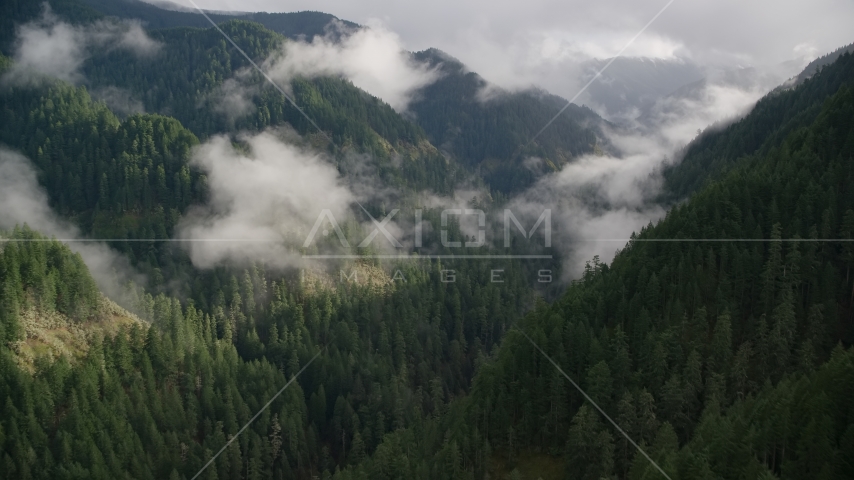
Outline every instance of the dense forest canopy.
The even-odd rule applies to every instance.
[[[609,264],[593,257],[579,279],[564,287],[537,283],[561,274],[550,262],[508,258],[488,263],[430,239],[429,251],[444,258],[377,259],[370,247],[325,269],[228,262],[200,269],[174,240],[181,221],[212,200],[211,182],[192,159],[200,144],[222,134],[237,152],[249,148],[239,133],[292,129],[299,142],[322,153],[342,179],[351,174],[349,158],[363,155],[383,192],[395,192],[361,206],[366,214],[384,218],[394,197],[408,217],[420,206],[429,225],[441,225],[441,212],[460,188],[483,188],[473,205],[495,215],[507,206],[507,196],[550,173],[525,167],[521,159],[537,155],[553,172],[582,155],[609,150],[600,119],[592,110],[573,106],[533,143],[528,141],[564,104],[561,98],[530,90],[479,100],[485,81],[442,52],[430,49],[412,56],[443,73],[412,102],[413,115],[401,114],[340,76],[295,77],[289,86],[304,115],[251,70],[247,60],[195,14],[161,10],[138,1],[50,0],[54,14],[76,26],[114,16],[146,19],[160,52],[146,58],[104,48],[83,61],[78,86],[56,79],[0,84],[0,142],[30,159],[51,210],[80,229],[81,240],[106,239],[147,281],[125,284],[123,298],[106,299],[73,242],[50,238],[22,223],[0,233],[0,478],[133,478],[286,479],[663,478],[651,460],[671,478],[851,478],[854,474],[854,425],[850,400],[854,387],[854,110],[854,55],[845,53],[796,85],[766,95],[746,117],[723,128],[711,128],[684,149],[681,162],[664,171],[665,201],[679,201],[660,222],[638,231]],[[300,35],[323,35],[332,16],[306,13],[215,18],[252,59],[261,60]],[[0,49],[14,57],[14,25],[40,17],[39,4],[13,1],[3,4]],[[210,99],[238,77],[252,86],[251,107],[243,117],[224,116]],[[116,112],[94,92],[112,85],[140,100],[143,112]],[[451,222],[449,236],[474,241],[462,224]],[[15,68],[11,58],[0,55],[0,74]],[[359,228],[356,221],[343,225],[348,235]],[[640,454],[623,432],[651,457]]]

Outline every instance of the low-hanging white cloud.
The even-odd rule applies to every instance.
[[[588,155],[577,159],[555,174],[541,178],[534,186],[510,200],[509,208],[527,217],[529,223],[540,215],[544,209],[551,209],[555,226],[553,247],[562,253],[564,279],[577,278],[583,271],[585,264],[597,255],[604,262],[611,262],[616,251],[624,247],[627,239],[634,233],[664,217],[666,211],[665,206],[656,203],[663,184],[662,171],[665,166],[677,161],[681,149],[712,123],[723,124],[741,117],[773,86],[776,77],[758,76],[753,72],[729,73],[717,75],[676,94],[661,99],[642,117],[620,130],[605,130],[609,142],[621,154],[617,156]]]
[[[346,77],[356,86],[381,99],[399,112],[406,111],[413,94],[419,89],[435,81],[438,77],[436,70],[415,62],[402,45],[399,36],[375,22],[367,27],[346,33],[339,39],[329,35],[323,37],[317,36],[311,42],[299,41],[290,41],[285,44],[283,50],[267,61],[265,66],[272,77],[286,85],[295,77],[340,76]]]
[[[189,240],[186,244],[193,263],[200,268],[209,268],[221,262],[260,262],[276,266],[294,266],[300,255],[299,250],[322,210],[329,210],[339,223],[348,217],[350,206],[357,198],[344,182],[336,168],[320,155],[298,146],[284,142],[270,131],[241,138],[245,148],[236,148],[226,136],[214,137],[197,148],[191,162],[206,175],[210,191],[210,200],[207,205],[191,209],[178,226],[178,237]]]
[[[738,69],[720,72],[713,72],[703,81],[687,86],[671,95],[661,98],[637,120],[642,130],[649,135],[656,136],[666,143],[669,149],[684,145],[696,136],[698,130],[703,130],[714,124],[732,121],[746,114],[759,99],[784,81],[791,71],[761,72],[755,69]]]
[[[138,22],[102,20],[83,26],[72,25],[59,19],[45,3],[44,12],[38,20],[17,26],[13,68],[3,76],[5,81],[20,84],[39,82],[46,77],[54,78],[73,83],[84,82],[81,66],[96,51],[119,49],[141,56],[153,55],[161,45],[149,37]]]
[[[96,88],[90,92],[93,98],[105,103],[109,109],[119,116],[124,117],[135,114],[145,113],[145,109],[143,103],[132,94],[129,90],[113,86],[106,86],[108,87]]]
[[[651,202],[661,185],[656,171],[666,156],[660,148],[648,149],[633,152],[621,158],[591,155],[583,157],[564,167],[560,172],[542,178],[534,186],[510,200],[508,208],[530,225],[547,209],[551,210],[552,220],[554,226],[552,245],[561,255],[565,280],[577,277],[583,270],[584,264],[596,255],[606,262],[612,259],[615,251],[623,247],[626,239],[651,221],[661,218],[665,212],[664,208]]]
[[[205,100],[211,103],[214,111],[225,116],[232,125],[236,120],[245,116],[252,112],[254,105],[252,98],[253,94],[257,91],[257,86],[250,85],[242,81],[242,78],[246,76],[244,72],[239,72],[235,78],[227,79]]]

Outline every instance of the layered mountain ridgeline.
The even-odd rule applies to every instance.
[[[438,68],[441,76],[437,81],[419,90],[410,106],[416,124],[426,132],[430,141],[465,166],[476,170],[493,190],[509,193],[529,186],[541,175],[555,171],[574,157],[608,148],[601,130],[604,121],[590,109],[573,105],[530,145],[529,140],[566,104],[566,100],[543,91],[505,92],[489,87],[483,79],[443,52],[432,49],[412,55],[415,60]],[[172,114],[203,138],[212,132],[238,128],[257,128],[287,121],[297,126],[298,130],[308,132],[308,125],[271,89],[254,99],[259,109],[246,120],[233,123],[221,114],[210,114],[211,102],[198,112],[199,98],[183,100],[175,97],[177,91],[205,94],[230,75],[218,66],[231,66],[234,72],[249,65],[228,46],[227,51],[199,54],[197,44],[220,47],[223,40],[210,30],[203,35],[195,34],[192,39],[159,38],[170,46],[178,42],[192,43],[168,63],[148,66],[116,54],[108,60],[109,68],[116,72],[133,71],[134,84],[126,84],[108,73],[92,74],[96,82],[127,87],[143,100],[148,110]],[[293,85],[298,102],[323,129],[335,133],[343,128],[356,137],[364,136],[352,133],[369,125],[388,142],[395,146],[403,130],[409,131],[414,124],[392,118],[389,112],[354,97],[352,90],[327,77],[316,89],[299,81]],[[318,12],[300,12],[289,14],[241,14],[236,18],[258,22],[271,31],[293,38],[340,33],[337,29],[326,31],[330,23],[340,20]],[[124,0],[118,3],[99,0],[86,0],[87,4],[107,14],[131,18],[157,14],[163,21],[151,21],[148,27],[189,26],[207,27],[195,13],[166,11],[134,0]],[[279,40],[267,38],[268,31],[254,30],[244,24],[233,24],[228,16],[213,16],[214,21],[232,26],[228,33],[246,41],[237,41],[253,59],[265,58]],[[181,71],[179,86],[167,78],[168,98],[163,99],[163,68]],[[529,155],[546,159],[540,169],[522,163]],[[419,144],[423,136],[412,132],[403,137],[408,141]],[[340,115],[354,117],[357,122],[342,128]],[[187,72],[186,58],[203,59]],[[190,112],[204,118],[205,126],[189,119]],[[312,103],[321,98],[331,109]],[[188,78],[195,79],[191,90],[184,83]],[[350,22],[342,22],[344,27],[357,28]],[[132,8],[126,9],[124,3],[134,4]],[[137,65],[121,65],[128,61]],[[159,94],[162,99],[151,99]]]
[[[203,29],[179,28],[152,32],[151,37],[163,45],[157,55],[149,58],[114,52],[91,59],[83,69],[93,86],[124,88],[141,100],[147,111],[161,112],[175,117],[201,138],[225,132],[259,131],[272,126],[290,125],[300,134],[310,136],[319,147],[326,143],[324,138],[304,115],[250,66],[249,62],[213,28]],[[295,103],[329,136],[336,146],[348,151],[370,153],[382,180],[390,184],[447,193],[458,179],[455,167],[433,147],[420,127],[404,118],[382,101],[367,94],[345,79],[335,77],[295,78],[291,84]],[[250,57],[260,62],[280,49],[286,39],[256,23],[233,19],[220,26]],[[226,98],[233,95],[245,109],[234,105]],[[395,167],[396,158],[402,158],[401,168]],[[332,145],[325,145],[340,154]]]
[[[476,169],[492,188],[501,192],[510,193],[529,186],[542,174],[556,171],[574,158],[584,154],[594,153],[608,148],[601,130],[604,121],[589,108],[572,105],[532,142],[535,136],[566,104],[566,100],[539,90],[507,92],[489,84],[476,73],[468,71],[461,62],[438,50],[432,49],[414,54],[415,59],[439,69],[441,76],[436,82],[421,89],[411,105],[418,124],[424,128],[433,144],[450,154],[463,164]],[[543,158],[543,168],[535,168],[522,162],[532,156]]]
[[[413,59],[438,68],[441,78],[416,92],[412,105],[413,121],[396,114],[389,106],[358,89],[344,79],[329,77],[294,80],[291,85],[296,102],[338,145],[370,152],[381,159],[380,172],[388,173],[393,155],[416,159],[403,164],[412,170],[410,178],[439,192],[448,192],[452,181],[461,179],[453,164],[458,163],[477,173],[494,191],[510,193],[531,185],[537,177],[557,170],[577,156],[609,149],[600,129],[605,123],[591,110],[573,105],[534,141],[530,140],[566,104],[565,100],[542,91],[504,92],[488,86],[484,80],[442,52],[431,50],[414,54]],[[140,100],[145,111],[174,116],[203,140],[213,134],[243,130],[260,130],[268,126],[290,124],[301,134],[316,134],[312,125],[280,94],[249,67],[249,63],[218,32],[197,21],[203,17],[192,13],[165,10],[138,1],[104,2],[98,0],[53,0],[50,4],[57,15],[75,23],[84,23],[108,15],[134,19],[135,12],[147,12],[169,21],[148,23],[148,27],[194,25],[204,29],[176,28],[151,32],[151,36],[163,46],[156,55],[139,57],[115,49],[86,60],[83,70],[91,89],[120,87],[123,96]],[[280,48],[286,37],[311,37],[322,22],[324,26],[336,19],[311,12],[292,14],[257,14],[215,17],[225,30],[255,61],[262,61]],[[20,23],[37,19],[39,10],[30,4],[10,9],[10,22]],[[535,165],[522,161],[532,155],[546,160]],[[449,154],[445,159],[430,143]],[[3,51],[11,52],[11,37]],[[180,19],[194,17],[189,24]]]
[[[836,62],[820,70],[809,79],[792,88],[775,90],[757,102],[749,115],[725,127],[712,126],[685,148],[678,163],[664,170],[665,186],[664,197],[668,200],[676,200],[684,198],[710,181],[721,178],[730,170],[755,158],[760,158],[773,148],[777,147],[793,131],[810,125],[821,111],[822,101],[839,90],[843,86],[854,84],[854,54],[841,52]]]
[[[854,88],[843,84],[834,94],[812,96],[809,104],[792,102],[785,119],[818,109],[810,122],[784,134],[785,122],[770,131],[760,143],[781,135],[782,141],[732,168],[668,214],[659,224],[643,230],[607,265],[595,261],[554,305],[539,304],[518,326],[673,478],[850,478],[854,473],[854,429],[849,399],[854,390],[854,322],[854,249]],[[664,478],[659,472],[620,434],[518,330],[510,330],[495,353],[479,367],[470,396],[452,404],[447,415],[386,437],[373,457],[339,474],[335,478],[477,478],[527,474],[532,478]],[[849,55],[810,79],[798,92],[819,91],[838,75],[851,80]],[[751,136],[773,98],[728,130],[735,138]]]
[[[410,107],[414,120],[405,119],[381,101],[369,96],[344,80],[331,77],[293,80],[292,86],[296,103],[325,131],[329,132],[336,144],[366,150],[382,158],[398,153],[417,159],[413,176],[430,180],[424,185],[440,192],[448,192],[450,185],[440,179],[460,180],[454,162],[474,172],[494,190],[507,194],[531,185],[541,175],[556,171],[575,157],[609,148],[601,131],[604,121],[590,109],[573,105],[532,143],[528,141],[566,104],[565,100],[542,91],[511,92],[489,91],[486,82],[457,61],[433,49],[413,55],[415,60],[439,69],[439,79],[417,91]],[[91,60],[84,69],[94,85],[123,87],[141,99],[147,110],[172,114],[202,138],[225,131],[256,130],[286,122],[303,134],[315,134],[313,126],[257,73],[249,71],[249,63],[214,30],[176,29],[151,33],[153,38],[166,46],[154,59],[137,58],[117,52]],[[285,39],[257,24],[233,19],[221,26],[253,59],[267,59]],[[253,105],[242,115],[223,111],[222,100],[237,86]],[[536,168],[522,161],[531,156],[543,157],[545,167]],[[444,162],[432,145],[438,146],[447,156]]]

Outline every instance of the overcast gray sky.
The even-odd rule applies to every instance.
[[[595,1],[561,0],[528,0],[517,2],[500,2],[480,0],[438,0],[422,1],[378,0],[196,0],[203,8],[248,11],[285,11],[318,10],[363,24],[380,23],[400,36],[403,46],[410,50],[437,47],[457,57],[490,80],[506,86],[536,84],[546,70],[560,70],[559,66],[591,57],[611,57],[666,4],[666,0],[599,0]],[[767,66],[804,56],[813,57],[854,41],[854,0],[793,1],[789,0],[676,0],[627,51],[625,55],[664,58],[690,58],[704,65],[735,66]],[[172,0],[188,6],[187,0]],[[546,84],[552,90],[565,90]]]

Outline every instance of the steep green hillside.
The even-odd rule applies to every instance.
[[[99,292],[82,259],[57,242],[46,241],[43,237],[25,227],[8,233],[0,234],[0,282],[2,294],[0,298],[0,339],[5,343],[22,339],[24,335],[23,327],[18,320],[22,309],[35,308],[50,312],[57,312],[79,322],[86,320],[95,313],[98,307]]]
[[[814,105],[792,107],[818,110],[813,121],[784,135],[777,145],[735,167],[669,213],[664,221],[641,231],[609,265],[594,262],[554,305],[542,304],[518,325],[674,478],[851,478],[854,441],[849,397],[854,389],[853,321],[854,205],[854,88],[843,86],[830,97],[813,97]],[[481,478],[500,464],[523,467],[531,452],[547,453],[564,464],[566,478],[660,478],[660,474],[577,392],[548,360],[518,331],[510,331],[495,354],[479,368],[470,397],[455,404],[444,418],[388,436],[372,458],[336,478]],[[805,91],[834,78],[851,78],[848,55],[803,85]],[[766,114],[762,107],[729,131],[740,136]]]

